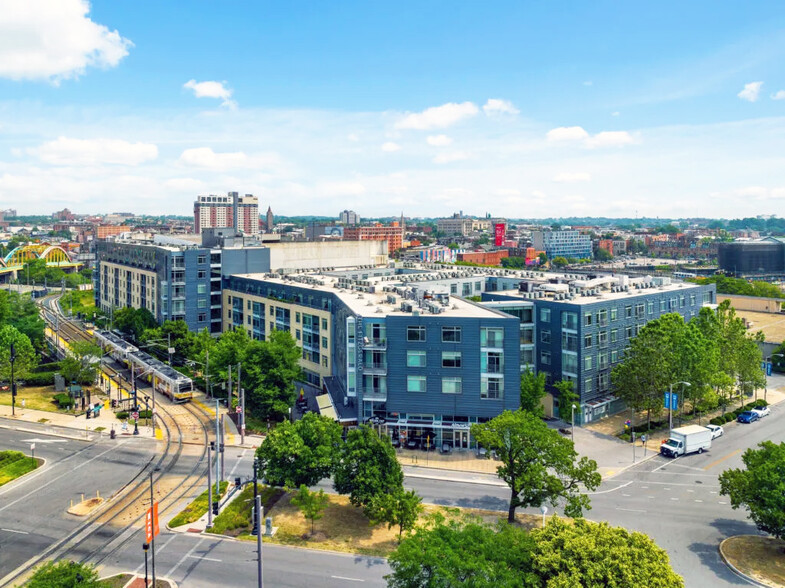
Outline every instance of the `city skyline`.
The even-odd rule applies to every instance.
[[[281,215],[332,214],[347,207],[367,216],[446,216],[460,209],[515,218],[572,216],[741,217],[777,213],[785,202],[785,168],[777,155],[785,150],[785,79],[780,70],[784,10],[774,3],[669,5],[625,7],[603,3],[557,11],[505,2],[488,7],[439,3],[370,6],[353,2],[281,8],[270,3],[215,7],[203,2],[184,19],[177,8],[144,3],[128,6],[105,2],[39,2],[0,12],[0,36],[16,40],[0,50],[0,206],[43,214],[65,207],[80,212],[107,212],[122,208],[138,213],[187,215],[197,194],[253,193]]]

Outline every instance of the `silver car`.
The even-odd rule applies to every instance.
[[[757,413],[760,418],[771,415],[770,414],[770,409],[767,405],[763,407],[753,409],[752,408],[753,412]]]
[[[711,424],[709,424],[705,427],[712,431],[712,439],[714,439],[723,435],[724,431],[722,426]]]

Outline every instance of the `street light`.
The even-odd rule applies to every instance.
[[[14,368],[16,357],[15,343],[11,343],[10,350],[10,358],[9,356],[11,367],[11,382],[12,404],[12,416],[15,416],[15,406],[16,388]]]
[[[669,396],[669,407],[668,405],[669,413],[669,429],[672,430],[672,409],[673,403],[672,399],[673,395],[673,388],[674,384],[681,384],[685,386],[691,386],[690,382],[682,381],[671,383],[669,386],[670,395]]]
[[[785,354],[778,353],[774,353],[769,356],[766,361],[767,364],[770,363],[772,358],[776,357],[785,358]],[[766,385],[764,389],[764,400],[767,401],[767,392],[768,376],[766,372],[766,370],[764,370],[764,374],[766,379]]]
[[[571,434],[573,445],[574,443],[574,413],[576,408],[577,408],[574,402],[571,406]]]

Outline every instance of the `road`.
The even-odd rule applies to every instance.
[[[108,438],[87,442],[46,435],[42,432],[48,428],[32,423],[24,423],[25,429],[42,431],[36,433],[0,428],[0,447],[29,453],[31,443],[36,443],[35,455],[46,459],[45,464],[34,472],[0,488],[0,578],[78,527],[83,519],[66,513],[71,504],[80,502],[83,494],[87,498],[96,496],[97,491],[103,497],[111,496],[140,471],[152,456],[154,444],[148,440],[123,438],[111,442]],[[0,419],[0,424],[16,427],[18,423],[6,419]]]

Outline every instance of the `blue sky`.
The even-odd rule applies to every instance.
[[[57,0],[0,0],[0,206],[43,214],[65,205],[78,212],[125,210],[189,214],[195,194],[233,190],[255,193],[280,214],[335,214],[347,206],[365,215],[435,216],[461,209],[468,213],[528,217],[580,214],[619,216],[741,216],[785,212],[785,5],[777,2],[566,2],[558,4],[525,2],[152,2]]]

